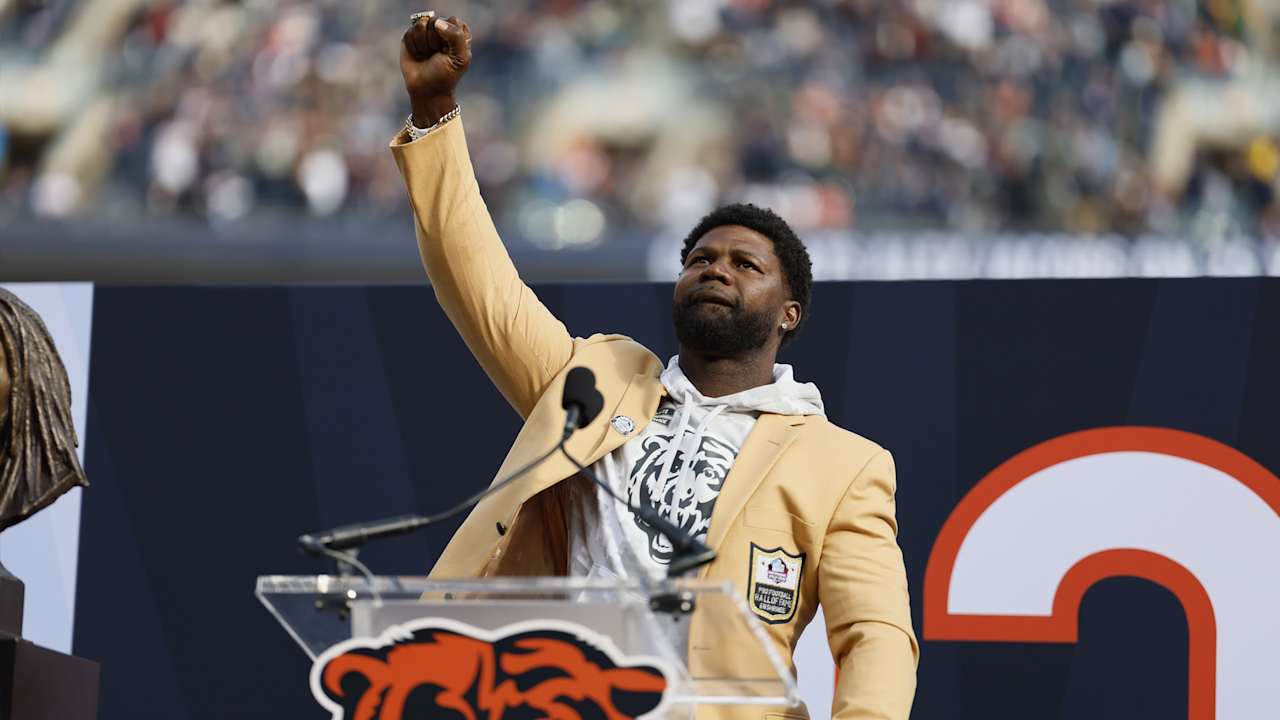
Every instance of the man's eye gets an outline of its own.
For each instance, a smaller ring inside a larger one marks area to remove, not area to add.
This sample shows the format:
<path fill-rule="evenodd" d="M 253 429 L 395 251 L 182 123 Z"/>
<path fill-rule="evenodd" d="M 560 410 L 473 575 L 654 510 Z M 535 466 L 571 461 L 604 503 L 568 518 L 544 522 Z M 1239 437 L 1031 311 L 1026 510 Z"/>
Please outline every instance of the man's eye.
<path fill-rule="evenodd" d="M 742 261 L 738 264 L 743 267 L 747 269 L 755 270 L 756 266 L 752 263 L 748 261 Z"/>

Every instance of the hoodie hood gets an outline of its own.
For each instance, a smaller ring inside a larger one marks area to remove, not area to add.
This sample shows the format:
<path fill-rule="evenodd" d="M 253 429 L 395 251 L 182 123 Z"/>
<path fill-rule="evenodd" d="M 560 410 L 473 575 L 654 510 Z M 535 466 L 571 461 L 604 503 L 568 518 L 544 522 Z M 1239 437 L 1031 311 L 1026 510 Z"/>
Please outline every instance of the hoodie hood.
<path fill-rule="evenodd" d="M 702 395 L 682 371 L 679 364 L 679 355 L 671 357 L 660 379 L 670 396 L 680 404 L 691 404 L 697 406 L 717 406 L 728 412 L 750 412 L 789 415 L 824 415 L 824 408 L 819 389 L 812 383 L 801 383 L 794 380 L 792 366 L 785 364 L 775 364 L 773 370 L 773 383 L 756 387 L 726 396 L 710 398 Z"/>

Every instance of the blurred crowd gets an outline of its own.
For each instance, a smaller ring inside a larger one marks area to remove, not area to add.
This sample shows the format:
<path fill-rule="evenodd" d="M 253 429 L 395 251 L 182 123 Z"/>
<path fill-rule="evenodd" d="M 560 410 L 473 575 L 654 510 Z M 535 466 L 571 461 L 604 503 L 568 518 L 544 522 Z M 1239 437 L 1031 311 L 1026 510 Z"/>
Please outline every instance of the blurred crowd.
<path fill-rule="evenodd" d="M 1280 0 L 611 0 L 441 0 L 433 9 L 465 18 L 473 29 L 475 59 L 460 94 L 473 160 L 490 208 L 503 226 L 544 247 L 597 244 L 621 228 L 658 233 L 682 229 L 719 202 L 747 200 L 775 207 L 801 231 L 866 230 L 1039 231 L 1182 234 L 1205 237 L 1280 235 L 1280 37 Z M 231 228 L 265 214 L 388 215 L 406 211 L 404 192 L 386 146 L 409 112 L 396 62 L 400 36 L 420 0 L 0 0 L 0 219 L 31 215 L 100 219 L 180 215 Z"/>

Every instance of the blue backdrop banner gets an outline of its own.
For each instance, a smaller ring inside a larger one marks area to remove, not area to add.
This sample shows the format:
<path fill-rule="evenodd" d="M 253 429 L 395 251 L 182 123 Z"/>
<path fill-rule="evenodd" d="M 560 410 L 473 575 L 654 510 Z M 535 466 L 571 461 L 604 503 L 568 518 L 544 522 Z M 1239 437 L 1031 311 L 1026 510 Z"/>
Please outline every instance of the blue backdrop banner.
<path fill-rule="evenodd" d="M 914 719 L 1257 719 L 1274 715 L 1279 684 L 1256 673 L 1280 667 L 1280 479 L 1280 279 L 829 283 L 816 287 L 811 322 L 784 355 L 800 380 L 817 382 L 832 420 L 887 447 L 898 462 L 898 512 L 922 654 Z M 74 652 L 103 662 L 103 720 L 327 717 L 307 691 L 308 660 L 252 596 L 255 575 L 321 573 L 325 565 L 296 553 L 292 540 L 301 532 L 401 513 L 439 511 L 490 480 L 520 423 L 483 375 L 425 287 L 98 288 L 94 298 L 86 466 L 92 485 L 83 495 Z M 577 334 L 624 332 L 666 357 L 677 351 L 670 320 L 671 285 L 541 286 L 537 294 Z M 361 557 L 378 573 L 425 574 L 456 524 L 370 546 Z"/>

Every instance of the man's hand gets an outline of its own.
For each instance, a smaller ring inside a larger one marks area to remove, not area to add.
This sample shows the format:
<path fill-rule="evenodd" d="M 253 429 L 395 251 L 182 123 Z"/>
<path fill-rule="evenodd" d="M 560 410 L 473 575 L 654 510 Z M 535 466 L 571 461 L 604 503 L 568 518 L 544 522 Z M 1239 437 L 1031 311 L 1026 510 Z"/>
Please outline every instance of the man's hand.
<path fill-rule="evenodd" d="M 414 125 L 421 128 L 430 127 L 455 107 L 454 90 L 469 66 L 471 59 L 471 33 L 467 24 L 453 16 L 445 20 L 433 17 L 422 17 L 403 35 L 400 56 L 400 66 L 412 107 Z"/>

